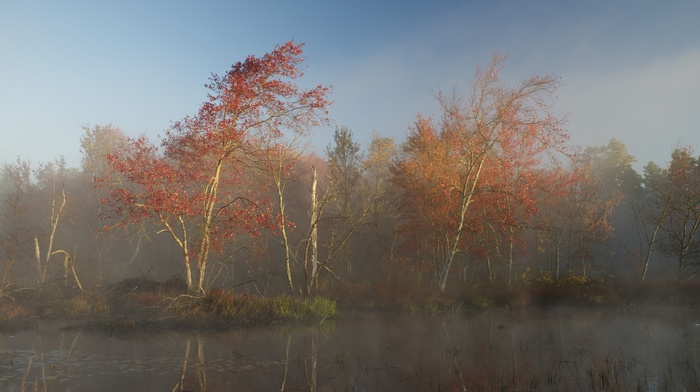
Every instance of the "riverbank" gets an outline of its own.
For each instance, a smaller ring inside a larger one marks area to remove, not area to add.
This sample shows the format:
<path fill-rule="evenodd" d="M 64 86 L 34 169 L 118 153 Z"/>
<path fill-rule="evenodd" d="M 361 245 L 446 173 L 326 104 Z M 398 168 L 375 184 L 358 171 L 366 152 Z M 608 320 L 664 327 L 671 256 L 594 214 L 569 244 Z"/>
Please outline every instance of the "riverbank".
<path fill-rule="evenodd" d="M 363 285 L 347 285 L 323 292 L 322 295 L 336 299 L 340 311 L 355 310 L 405 311 L 432 314 L 479 311 L 497 308 L 517 309 L 522 308 L 568 306 L 597 307 L 672 306 L 688 306 L 692 307 L 700 305 L 700 281 L 681 282 L 671 281 L 638 283 L 609 281 L 599 278 L 584 278 L 573 276 L 556 281 L 547 275 L 518 287 L 507 287 L 495 284 L 483 284 L 449 290 L 443 293 L 424 286 L 391 284 Z"/>
<path fill-rule="evenodd" d="M 398 312 L 428 315 L 453 314 L 481 311 L 494 308 L 518 309 L 564 306 L 596 307 L 675 306 L 695 307 L 700 304 L 700 284 L 696 282 L 685 282 L 633 284 L 615 284 L 598 279 L 583 279 L 574 277 L 558 281 L 540 279 L 522 287 L 510 288 L 493 285 L 476 286 L 444 293 L 418 286 L 381 284 L 347 285 L 322 290 L 318 296 L 312 298 L 284 295 L 268 297 L 211 289 L 204 295 L 189 295 L 183 283 L 177 279 L 161 282 L 145 279 L 130 279 L 105 287 L 82 291 L 58 285 L 48 285 L 39 289 L 26 289 L 5 293 L 0 299 L 0 332 L 10 332 L 31 329 L 39 323 L 56 323 L 63 328 L 107 333 L 111 335 L 176 331 L 220 332 L 234 329 L 283 324 L 319 324 L 341 317 L 350 317 L 357 312 Z"/>
<path fill-rule="evenodd" d="M 285 324 L 319 323 L 337 315 L 336 302 L 323 297 L 308 298 L 282 295 L 270 297 L 254 296 L 246 293 L 236 294 L 216 289 L 209 290 L 205 295 L 189 295 L 179 280 L 160 282 L 144 279 L 129 279 L 104 288 L 81 291 L 56 285 L 49 285 L 40 289 L 21 290 L 6 294 L 0 300 L 0 332 L 27 330 L 40 322 L 61 324 L 61 328 L 103 332 L 111 334 L 154 333 L 169 331 L 198 331 L 213 332 L 264 325 Z"/>

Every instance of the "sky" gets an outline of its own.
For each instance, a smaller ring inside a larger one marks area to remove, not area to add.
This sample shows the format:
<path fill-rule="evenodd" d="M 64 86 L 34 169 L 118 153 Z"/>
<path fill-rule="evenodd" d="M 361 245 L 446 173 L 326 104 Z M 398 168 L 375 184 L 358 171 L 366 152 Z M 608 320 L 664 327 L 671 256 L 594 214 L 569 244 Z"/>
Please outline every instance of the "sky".
<path fill-rule="evenodd" d="M 688 144 L 700 153 L 700 1 L 499 1 L 443 0 L 421 1 L 296 1 L 74 0 L 1 0 L 0 5 L 0 164 L 21 158 L 36 164 L 63 156 L 70 167 L 80 167 L 82 126 L 113 124 L 134 137 L 144 133 L 155 141 L 173 122 L 196 113 L 207 94 L 204 86 L 211 74 L 224 74 L 231 65 L 251 55 L 260 56 L 289 40 L 305 43 L 305 76 L 297 82 L 303 86 L 332 85 L 331 126 L 316 129 L 310 147 L 321 155 L 332 139 L 334 126 L 348 126 L 364 147 L 375 133 L 402 142 L 417 114 L 440 115 L 435 95 L 439 90 L 469 89 L 476 67 L 489 65 L 493 53 L 508 54 L 503 80 L 514 83 L 532 75 L 554 74 L 562 79 L 552 107 L 555 115 L 566 116 L 571 145 L 605 146 L 611 138 L 619 138 L 636 159 L 638 172 L 649 160 L 665 165 L 675 147 Z"/>

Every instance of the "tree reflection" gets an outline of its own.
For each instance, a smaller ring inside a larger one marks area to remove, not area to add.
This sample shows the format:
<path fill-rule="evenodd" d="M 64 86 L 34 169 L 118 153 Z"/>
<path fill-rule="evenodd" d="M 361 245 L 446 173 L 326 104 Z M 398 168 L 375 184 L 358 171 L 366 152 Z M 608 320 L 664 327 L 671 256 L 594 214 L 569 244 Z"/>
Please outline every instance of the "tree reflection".
<path fill-rule="evenodd" d="M 288 332 L 287 335 L 285 352 L 284 359 L 284 369 L 282 381 L 280 388 L 281 392 L 285 390 L 285 389 L 289 367 L 289 357 L 291 341 L 291 332 Z"/>
<path fill-rule="evenodd" d="M 196 360 L 194 369 L 195 373 L 194 381 L 194 385 L 189 385 L 193 383 L 187 376 L 188 363 L 191 349 L 191 344 L 192 338 L 188 336 L 185 342 L 185 347 L 182 366 L 179 379 L 175 384 L 171 391 L 175 392 L 191 391 L 193 387 L 197 391 L 205 391 L 207 386 L 207 381 L 204 354 L 204 338 L 200 336 L 196 337 L 197 345 L 197 349 Z"/>
<path fill-rule="evenodd" d="M 304 366 L 304 371 L 307 385 L 310 392 L 316 392 L 317 383 L 317 361 L 316 338 L 316 334 L 313 332 L 309 334 L 311 347 L 310 351 L 310 355 L 306 355 L 303 360 Z"/>

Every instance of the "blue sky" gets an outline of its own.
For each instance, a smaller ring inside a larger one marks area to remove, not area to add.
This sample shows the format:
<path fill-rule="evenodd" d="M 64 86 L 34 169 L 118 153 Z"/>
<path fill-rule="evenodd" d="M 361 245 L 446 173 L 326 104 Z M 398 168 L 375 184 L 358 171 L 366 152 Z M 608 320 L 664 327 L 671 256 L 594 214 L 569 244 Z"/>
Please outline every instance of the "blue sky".
<path fill-rule="evenodd" d="M 203 86 L 211 73 L 223 74 L 231 65 L 251 54 L 261 55 L 289 39 L 304 43 L 308 59 L 302 85 L 333 85 L 331 114 L 336 124 L 316 130 L 313 143 L 320 154 L 331 139 L 334 125 L 347 125 L 365 145 L 373 132 L 402 141 L 416 113 L 437 114 L 438 108 L 433 95 L 438 89 L 468 88 L 476 66 L 488 64 L 494 51 L 509 54 L 504 77 L 514 82 L 532 74 L 557 74 L 562 80 L 554 110 L 567 116 L 572 145 L 605 145 L 613 136 L 622 140 L 638 161 L 637 170 L 650 160 L 664 164 L 677 143 L 690 144 L 700 155 L 700 2 L 696 0 L 666 2 L 650 1 L 383 1 L 130 1 L 59 1 L 3 0 L 0 6 L 0 163 L 13 161 L 19 156 L 34 163 L 47 162 L 62 154 L 70 166 L 79 166 L 81 125 L 113 124 L 134 137 L 144 132 L 154 140 L 173 122 L 196 112 L 206 93 Z"/>

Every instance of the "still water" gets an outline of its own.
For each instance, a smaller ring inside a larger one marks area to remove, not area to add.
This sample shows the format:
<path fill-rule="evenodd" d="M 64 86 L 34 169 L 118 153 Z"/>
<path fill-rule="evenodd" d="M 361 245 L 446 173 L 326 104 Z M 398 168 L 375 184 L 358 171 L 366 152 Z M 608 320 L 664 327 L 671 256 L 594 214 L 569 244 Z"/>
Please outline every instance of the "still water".
<path fill-rule="evenodd" d="M 700 390 L 700 315 L 689 309 L 582 310 L 571 307 L 545 310 L 512 311 L 498 310 L 469 315 L 432 317 L 390 314 L 357 314 L 318 326 L 261 328 L 243 330 L 221 334 L 172 333 L 144 336 L 117 337 L 45 327 L 33 331 L 0 335 L 0 391 L 204 391 L 259 390 L 364 391 L 561 390 L 584 391 L 594 390 L 691 391 Z"/>

